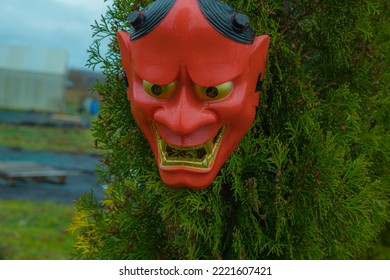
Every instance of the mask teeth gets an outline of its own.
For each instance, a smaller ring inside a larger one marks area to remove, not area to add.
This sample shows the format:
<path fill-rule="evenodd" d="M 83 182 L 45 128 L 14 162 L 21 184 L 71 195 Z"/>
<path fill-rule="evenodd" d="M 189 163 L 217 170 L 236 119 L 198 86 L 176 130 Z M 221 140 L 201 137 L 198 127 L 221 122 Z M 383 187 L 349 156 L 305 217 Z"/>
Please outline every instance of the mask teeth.
<path fill-rule="evenodd" d="M 216 155 L 218 149 L 223 137 L 226 127 L 224 126 L 221 128 L 213 139 L 206 142 L 205 144 L 193 147 L 186 148 L 173 146 L 167 143 L 158 133 L 156 128 L 153 123 L 153 128 L 155 132 L 159 151 L 161 159 L 161 165 L 166 166 L 186 166 L 196 168 L 204 169 L 208 169 L 212 163 Z M 168 149 L 173 149 L 185 151 L 187 150 L 189 151 L 193 150 L 193 151 L 201 149 L 207 153 L 201 158 L 200 157 L 191 159 L 183 158 L 176 158 L 169 155 Z"/>
<path fill-rule="evenodd" d="M 209 164 L 208 157 L 204 157 L 206 158 L 202 161 L 202 167 L 204 168 L 208 168 L 209 166 Z"/>
<path fill-rule="evenodd" d="M 214 145 L 212 140 L 208 141 L 205 145 L 204 143 L 204 147 L 208 155 L 210 155 L 212 152 L 214 148 Z"/>

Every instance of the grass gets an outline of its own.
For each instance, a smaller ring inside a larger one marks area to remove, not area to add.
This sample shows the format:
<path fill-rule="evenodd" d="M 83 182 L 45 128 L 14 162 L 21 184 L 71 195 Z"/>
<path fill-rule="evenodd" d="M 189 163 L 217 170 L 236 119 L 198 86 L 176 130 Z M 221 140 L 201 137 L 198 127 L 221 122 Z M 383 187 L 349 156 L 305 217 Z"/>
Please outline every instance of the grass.
<path fill-rule="evenodd" d="M 69 226 L 75 207 L 71 205 L 60 204 L 52 202 L 17 201 L 13 200 L 0 200 L 0 259 L 15 260 L 58 260 L 70 258 L 74 239 L 65 229 Z"/>
<path fill-rule="evenodd" d="M 73 128 L 62 128 L 38 126 L 18 126 L 6 124 L 0 124 L 0 146 L 16 148 L 51 151 L 72 152 L 78 152 L 97 153 L 93 146 L 93 139 L 91 129 Z"/>

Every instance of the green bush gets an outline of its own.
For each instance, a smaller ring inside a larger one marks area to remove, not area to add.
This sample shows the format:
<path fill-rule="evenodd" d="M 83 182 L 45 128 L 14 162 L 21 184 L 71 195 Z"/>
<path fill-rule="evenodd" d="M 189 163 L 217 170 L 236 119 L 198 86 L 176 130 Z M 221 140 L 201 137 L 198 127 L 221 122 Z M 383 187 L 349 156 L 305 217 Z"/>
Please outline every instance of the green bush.
<path fill-rule="evenodd" d="M 333 0 L 315 1 L 272 0 L 268 1 L 225 1 L 237 10 L 248 15 L 257 34 L 269 34 L 271 41 L 267 63 L 268 67 L 255 122 L 236 150 L 230 157 L 210 187 L 201 191 L 167 188 L 160 179 L 151 150 L 132 117 L 123 82 L 119 50 L 115 35 L 118 30 L 129 30 L 126 15 L 151 1 L 115 0 L 106 13 L 92 28 L 95 40 L 89 50 L 91 68 L 101 67 L 106 77 L 105 84 L 97 84 L 95 88 L 103 98 L 99 118 L 93 126 L 97 147 L 105 151 L 103 162 L 99 169 L 102 180 L 107 181 L 109 187 L 101 208 L 90 193 L 77 202 L 78 211 L 71 228 L 77 237 L 75 245 L 77 258 L 90 259 L 347 259 L 366 258 L 366 250 L 374 244 L 388 217 L 387 213 L 389 176 L 389 73 L 385 71 L 389 61 L 389 48 L 388 1 L 380 0 L 337 1 Z M 105 54 L 100 53 L 100 46 L 108 37 L 110 50 Z"/>

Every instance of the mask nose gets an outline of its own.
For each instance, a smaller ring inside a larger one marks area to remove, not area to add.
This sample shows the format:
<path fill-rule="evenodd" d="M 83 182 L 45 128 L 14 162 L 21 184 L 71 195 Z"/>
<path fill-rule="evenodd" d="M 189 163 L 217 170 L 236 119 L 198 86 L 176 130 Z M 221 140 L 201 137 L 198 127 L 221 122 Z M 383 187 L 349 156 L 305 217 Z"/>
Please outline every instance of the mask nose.
<path fill-rule="evenodd" d="M 178 94 L 163 107 L 161 107 L 155 111 L 154 116 L 155 121 L 164 126 L 173 132 L 179 135 L 188 135 L 200 128 L 217 122 L 217 117 L 215 113 L 207 109 L 203 103 L 199 101 L 191 90 L 189 90 L 187 86 L 183 86 L 176 94 Z"/>

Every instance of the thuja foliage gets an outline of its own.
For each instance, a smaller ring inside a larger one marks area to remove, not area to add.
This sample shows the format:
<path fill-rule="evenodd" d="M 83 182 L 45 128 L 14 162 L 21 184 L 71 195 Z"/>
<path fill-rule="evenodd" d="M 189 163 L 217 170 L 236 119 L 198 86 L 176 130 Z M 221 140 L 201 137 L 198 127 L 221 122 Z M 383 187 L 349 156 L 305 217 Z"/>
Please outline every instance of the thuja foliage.
<path fill-rule="evenodd" d="M 271 39 L 264 85 L 256 118 L 253 126 L 228 160 L 210 187 L 201 191 L 168 188 L 160 179 L 153 155 L 144 137 L 132 118 L 123 80 L 118 44 L 115 37 L 117 30 L 130 30 L 126 18 L 131 11 L 147 5 L 151 1 L 115 0 L 107 8 L 107 12 L 92 26 L 94 41 L 89 50 L 90 56 L 88 64 L 91 68 L 100 67 L 106 76 L 106 81 L 93 87 L 103 98 L 98 119 L 93 127 L 96 146 L 105 152 L 98 173 L 108 186 L 104 201 L 96 201 L 92 193 L 84 195 L 77 203 L 77 211 L 70 229 L 76 234 L 75 253 L 77 258 L 92 259 L 341 259 L 364 258 L 366 250 L 375 242 L 388 217 L 387 211 L 389 174 L 389 73 L 385 71 L 388 65 L 389 49 L 388 0 L 326 0 L 320 1 L 245 0 L 225 1 L 238 11 L 247 14 L 258 35 L 268 34 Z M 101 44 L 109 43 L 108 53 L 101 53 Z"/>

